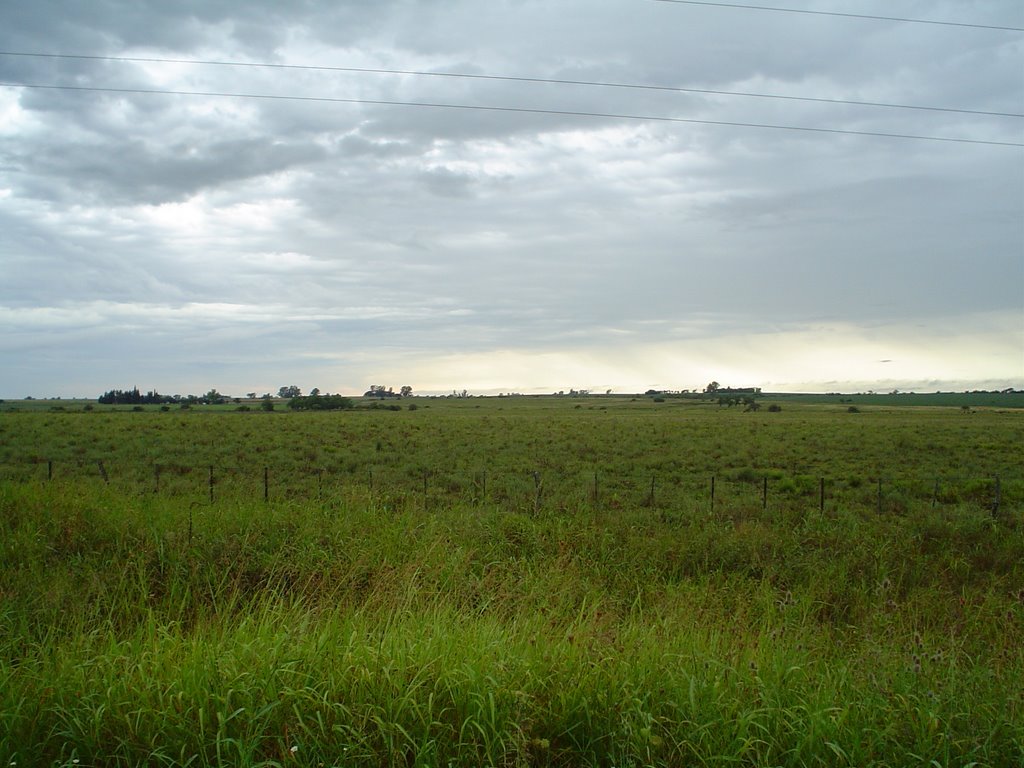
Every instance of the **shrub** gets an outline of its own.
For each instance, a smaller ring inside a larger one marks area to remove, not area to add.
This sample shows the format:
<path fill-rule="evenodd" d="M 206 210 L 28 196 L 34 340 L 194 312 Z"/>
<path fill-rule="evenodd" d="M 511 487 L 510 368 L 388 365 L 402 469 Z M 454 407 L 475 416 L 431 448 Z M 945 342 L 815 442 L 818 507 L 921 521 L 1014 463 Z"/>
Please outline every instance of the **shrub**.
<path fill-rule="evenodd" d="M 860 409 L 856 406 L 851 405 L 847 408 L 847 412 L 850 413 L 859 413 Z"/>
<path fill-rule="evenodd" d="M 781 405 L 773 403 L 769 405 L 767 409 L 768 411 L 774 413 L 783 411 Z"/>

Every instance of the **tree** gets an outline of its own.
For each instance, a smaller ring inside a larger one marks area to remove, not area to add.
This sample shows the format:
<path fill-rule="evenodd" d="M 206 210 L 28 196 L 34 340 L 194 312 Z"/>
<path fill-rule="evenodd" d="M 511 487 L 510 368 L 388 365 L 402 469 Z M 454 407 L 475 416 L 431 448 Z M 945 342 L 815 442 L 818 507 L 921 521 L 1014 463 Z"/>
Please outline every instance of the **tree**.
<path fill-rule="evenodd" d="M 401 397 L 407 397 L 411 396 L 413 389 L 410 385 L 406 385 L 401 387 L 400 392 Z"/>
<path fill-rule="evenodd" d="M 249 399 L 256 399 L 257 395 L 255 392 L 249 392 L 251 393 L 247 393 L 246 397 Z"/>
<path fill-rule="evenodd" d="M 315 397 L 313 398 L 319 397 L 320 393 L 320 392 L 319 388 L 314 387 L 310 392 L 310 397 Z"/>
<path fill-rule="evenodd" d="M 293 398 L 301 396 L 301 390 L 298 386 L 292 385 L 290 386 L 283 386 L 279 389 L 278 396 L 282 398 Z"/>
<path fill-rule="evenodd" d="M 715 394 L 720 388 L 720 384 L 716 381 L 711 381 L 705 388 L 705 393 L 710 394 Z"/>

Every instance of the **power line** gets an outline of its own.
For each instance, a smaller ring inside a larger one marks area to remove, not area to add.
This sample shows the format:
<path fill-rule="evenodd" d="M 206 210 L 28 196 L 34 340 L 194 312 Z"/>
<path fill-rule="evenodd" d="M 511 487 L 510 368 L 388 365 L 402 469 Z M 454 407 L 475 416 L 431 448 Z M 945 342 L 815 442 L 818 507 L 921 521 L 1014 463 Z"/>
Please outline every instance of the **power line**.
<path fill-rule="evenodd" d="M 1001 117 L 1024 118 L 1024 113 L 1002 112 L 933 106 L 761 93 L 667 86 L 647 84 L 498 75 L 452 72 L 292 64 L 163 58 L 0 51 L 0 55 L 7 56 L 144 63 L 181 64 L 340 72 L 419 76 L 582 86 L 745 97 L 896 109 L 917 110 Z"/>
<path fill-rule="evenodd" d="M 58 85 L 49 84 L 0 82 L 3 87 L 111 93 L 191 96 L 350 104 L 411 107 L 584 117 L 754 128 L 858 136 L 1015 147 L 1024 147 L 1023 143 L 936 136 L 774 124 L 631 114 L 500 106 L 457 104 L 449 103 L 306 96 L 156 89 Z"/>
<path fill-rule="evenodd" d="M 692 5 L 707 6 L 804 14 L 860 19 L 889 21 L 959 27 L 1017 32 L 1024 32 L 1024 28 L 1018 27 L 922 19 L 916 18 L 884 16 L 803 9 L 776 7 L 734 3 L 714 2 L 707 0 L 653 0 L 657 2 Z"/>

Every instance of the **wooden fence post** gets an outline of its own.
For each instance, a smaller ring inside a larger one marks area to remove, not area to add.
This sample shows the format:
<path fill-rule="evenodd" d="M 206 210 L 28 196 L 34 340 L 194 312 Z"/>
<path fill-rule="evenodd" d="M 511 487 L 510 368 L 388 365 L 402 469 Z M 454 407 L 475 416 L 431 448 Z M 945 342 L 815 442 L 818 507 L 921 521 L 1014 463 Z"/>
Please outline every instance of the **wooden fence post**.
<path fill-rule="evenodd" d="M 48 459 L 47 466 L 47 480 L 52 482 L 53 474 L 53 461 Z"/>
<path fill-rule="evenodd" d="M 996 475 L 994 479 L 994 496 L 992 512 L 993 516 L 998 516 L 1001 502 L 1001 483 L 999 475 Z"/>
<path fill-rule="evenodd" d="M 710 484 L 710 511 L 712 515 L 714 513 L 715 501 L 715 476 L 712 474 Z"/>
<path fill-rule="evenodd" d="M 269 501 L 269 467 L 265 465 L 263 476 L 263 494 L 265 503 Z"/>
<path fill-rule="evenodd" d="M 97 465 L 100 473 L 105 483 L 109 483 L 109 477 L 102 460 L 98 460 Z"/>

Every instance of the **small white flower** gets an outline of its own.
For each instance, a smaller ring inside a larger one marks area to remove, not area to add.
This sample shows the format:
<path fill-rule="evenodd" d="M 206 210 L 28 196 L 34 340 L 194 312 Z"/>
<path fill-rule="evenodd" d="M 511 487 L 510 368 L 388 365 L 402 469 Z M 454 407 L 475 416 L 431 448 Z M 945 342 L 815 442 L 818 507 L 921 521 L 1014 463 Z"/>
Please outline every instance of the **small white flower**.
<path fill-rule="evenodd" d="M 294 745 L 290 747 L 290 752 L 293 754 L 297 753 L 298 749 L 298 745 Z"/>

